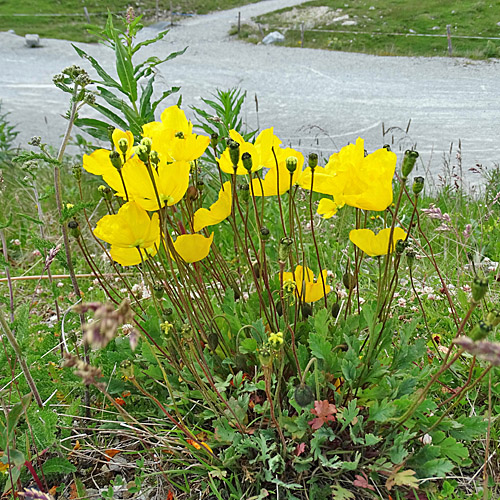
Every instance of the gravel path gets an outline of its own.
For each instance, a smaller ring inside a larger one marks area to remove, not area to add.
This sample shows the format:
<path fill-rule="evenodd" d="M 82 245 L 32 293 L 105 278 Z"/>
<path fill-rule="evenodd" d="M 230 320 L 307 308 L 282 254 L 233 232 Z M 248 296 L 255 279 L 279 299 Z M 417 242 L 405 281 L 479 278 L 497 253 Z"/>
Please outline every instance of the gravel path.
<path fill-rule="evenodd" d="M 242 21 L 262 13 L 302 3 L 298 0 L 265 0 L 240 8 L 186 19 L 172 28 L 164 41 L 144 51 L 144 56 L 164 56 L 170 52 L 190 46 L 184 55 L 161 66 L 157 92 L 161 91 L 161 81 L 167 86 L 180 85 L 185 107 L 200 104 L 200 97 L 208 97 L 218 88 L 225 89 L 237 86 L 249 92 L 244 115 L 249 128 L 274 126 L 277 134 L 284 142 L 307 151 L 315 150 L 326 155 L 361 136 L 365 139 L 367 149 L 372 150 L 391 140 L 391 136 L 382 137 L 382 126 L 394 128 L 394 150 L 416 144 L 423 160 L 420 169 L 429 168 L 435 183 L 442 168 L 444 154 L 461 139 L 463 170 L 471 185 L 478 182 L 468 171 L 478 162 L 487 167 L 500 160 L 500 62 L 473 62 L 460 59 L 383 57 L 329 51 L 246 44 L 229 37 L 227 33 L 241 11 Z M 52 86 L 51 77 L 69 64 L 83 64 L 67 41 L 43 40 L 43 48 L 27 49 L 21 37 L 0 32 L 0 96 L 5 111 L 10 111 L 12 122 L 18 124 L 23 142 L 33 135 L 41 135 L 46 142 L 56 145 L 64 128 L 63 116 L 68 97 Z M 103 46 L 78 44 L 109 67 L 113 64 L 112 53 Z M 161 26 L 144 29 L 144 35 L 150 35 Z M 254 94 L 258 97 L 259 113 L 256 117 Z M 411 118 L 409 136 L 403 132 Z M 454 150 L 450 161 L 457 163 Z"/>

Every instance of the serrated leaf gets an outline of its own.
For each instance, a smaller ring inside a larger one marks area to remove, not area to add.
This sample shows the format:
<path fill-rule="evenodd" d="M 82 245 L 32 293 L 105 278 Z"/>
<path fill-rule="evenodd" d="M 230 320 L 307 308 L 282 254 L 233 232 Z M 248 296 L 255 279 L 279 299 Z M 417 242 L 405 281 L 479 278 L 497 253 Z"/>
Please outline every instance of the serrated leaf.
<path fill-rule="evenodd" d="M 449 437 L 439 443 L 441 450 L 442 454 L 449 458 L 455 463 L 460 464 L 469 457 L 469 453 L 466 447 L 462 444 L 458 442 L 452 437 Z"/>
<path fill-rule="evenodd" d="M 38 448 L 43 449 L 48 448 L 54 444 L 56 440 L 57 424 L 58 418 L 56 414 L 50 410 L 38 410 L 30 412 L 30 423 L 32 427 L 34 439 Z"/>
<path fill-rule="evenodd" d="M 129 95 L 132 102 L 137 101 L 137 82 L 134 76 L 134 70 L 131 59 L 126 49 L 123 45 L 117 30 L 113 30 L 113 38 L 115 46 L 116 64 L 117 73 L 125 93 Z"/>
<path fill-rule="evenodd" d="M 485 432 L 487 427 L 487 421 L 483 417 L 471 416 L 462 416 L 453 422 L 453 426 L 449 432 L 451 436 L 458 440 L 471 441 Z"/>
<path fill-rule="evenodd" d="M 402 471 L 398 468 L 389 476 L 386 482 L 386 487 L 389 491 L 395 486 L 406 486 L 418 489 L 418 481 L 415 475 L 415 471 L 410 469 L 404 470 Z"/>
<path fill-rule="evenodd" d="M 21 401 L 13 406 L 11 410 L 8 413 L 6 421 L 6 426 L 2 430 L 0 437 L 0 448 L 5 449 L 7 445 L 11 441 L 18 422 L 23 413 L 27 410 L 31 402 L 32 397 L 32 393 L 29 393 L 21 398 Z"/>
<path fill-rule="evenodd" d="M 389 400 L 385 398 L 380 402 L 375 400 L 373 405 L 369 408 L 369 420 L 380 422 L 385 422 L 391 418 L 395 413 L 396 409 Z"/>
<path fill-rule="evenodd" d="M 255 353 L 257 349 L 257 343 L 255 339 L 253 338 L 249 338 L 245 339 L 240 342 L 239 349 L 240 353 L 244 354 L 248 354 Z"/>
<path fill-rule="evenodd" d="M 332 500 L 351 500 L 355 499 L 355 497 L 354 493 L 344 488 L 339 485 L 335 485 L 333 486 L 332 487 L 332 496 L 333 494 Z"/>
<path fill-rule="evenodd" d="M 69 474 L 77 471 L 76 467 L 68 460 L 64 458 L 59 457 L 55 457 L 48 460 L 43 464 L 42 469 L 45 474 Z"/>
<path fill-rule="evenodd" d="M 382 437 L 373 435 L 374 434 L 368 433 L 364 435 L 365 440 L 365 444 L 368 446 L 372 446 L 376 444 L 382 440 Z"/>
<path fill-rule="evenodd" d="M 455 466 L 448 460 L 444 458 L 436 458 L 425 463 L 418 468 L 418 475 L 423 478 L 442 478 L 446 476 Z"/>

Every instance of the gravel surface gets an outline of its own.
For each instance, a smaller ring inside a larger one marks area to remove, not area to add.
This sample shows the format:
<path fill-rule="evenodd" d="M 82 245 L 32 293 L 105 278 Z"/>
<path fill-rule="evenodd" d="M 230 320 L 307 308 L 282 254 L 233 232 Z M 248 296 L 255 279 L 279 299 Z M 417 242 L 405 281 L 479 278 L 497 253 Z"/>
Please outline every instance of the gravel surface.
<path fill-rule="evenodd" d="M 479 180 L 467 170 L 479 163 L 488 168 L 500 160 L 500 62 L 473 62 L 461 59 L 388 57 L 307 49 L 245 44 L 229 36 L 228 32 L 241 11 L 242 22 L 265 12 L 302 3 L 297 0 L 265 0 L 245 7 L 185 19 L 172 28 L 165 40 L 144 50 L 143 57 L 154 55 L 162 57 L 175 50 L 189 47 L 184 55 L 161 66 L 158 78 L 157 92 L 173 85 L 181 86 L 184 107 L 201 104 L 200 97 L 209 97 L 218 88 L 240 87 L 249 93 L 244 112 L 248 128 L 273 126 L 283 142 L 307 151 L 314 150 L 326 156 L 359 136 L 365 138 L 365 147 L 371 151 L 392 140 L 390 134 L 383 139 L 382 128 L 394 127 L 394 149 L 398 150 L 416 144 L 422 159 L 420 171 L 428 170 L 436 184 L 443 165 L 443 156 L 447 156 L 453 143 L 452 164 L 457 164 L 456 147 L 460 139 L 462 144 L 462 167 L 469 183 L 476 184 Z M 69 99 L 51 84 L 52 76 L 71 64 L 85 65 L 66 40 L 42 40 L 43 48 L 27 49 L 23 38 L 7 33 L 0 33 L 0 94 L 4 111 L 11 111 L 11 120 L 21 130 L 20 141 L 25 143 L 32 135 L 41 135 L 46 143 L 57 144 L 65 126 L 63 118 Z M 109 68 L 113 67 L 113 55 L 105 46 L 77 43 Z M 140 36 L 150 36 L 166 25 L 161 23 L 145 30 Z M 255 109 L 255 94 L 258 98 L 259 112 Z M 410 119 L 409 135 L 404 131 Z"/>

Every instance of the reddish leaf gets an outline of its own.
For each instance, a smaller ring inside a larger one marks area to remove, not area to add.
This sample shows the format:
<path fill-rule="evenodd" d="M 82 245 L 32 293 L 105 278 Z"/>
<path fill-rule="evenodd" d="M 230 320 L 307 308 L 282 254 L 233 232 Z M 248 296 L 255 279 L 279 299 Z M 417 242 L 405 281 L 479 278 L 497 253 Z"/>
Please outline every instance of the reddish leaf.
<path fill-rule="evenodd" d="M 170 489 L 169 492 L 168 492 L 166 500 L 174 500 L 174 495 L 172 491 Z"/>
<path fill-rule="evenodd" d="M 311 426 L 314 431 L 320 428 L 326 423 L 335 421 L 333 414 L 337 413 L 337 410 L 334 404 L 330 404 L 328 400 L 321 401 L 314 401 L 314 409 L 310 410 L 312 414 L 316 415 L 316 417 L 307 423 Z"/>
<path fill-rule="evenodd" d="M 298 444 L 294 452 L 295 457 L 296 456 L 300 456 L 303 452 L 304 453 L 306 448 L 306 444 L 305 443 L 301 443 L 299 444 Z"/>
<path fill-rule="evenodd" d="M 106 460 L 109 461 L 117 454 L 121 452 L 121 450 L 115 449 L 107 449 L 109 450 L 105 450 Z"/>
<path fill-rule="evenodd" d="M 371 490 L 371 491 L 375 491 L 375 488 L 371 485 L 369 484 L 368 479 L 368 478 L 364 472 L 362 470 L 361 474 L 363 475 L 356 475 L 354 480 L 352 484 L 353 484 L 353 486 L 359 487 Z"/>

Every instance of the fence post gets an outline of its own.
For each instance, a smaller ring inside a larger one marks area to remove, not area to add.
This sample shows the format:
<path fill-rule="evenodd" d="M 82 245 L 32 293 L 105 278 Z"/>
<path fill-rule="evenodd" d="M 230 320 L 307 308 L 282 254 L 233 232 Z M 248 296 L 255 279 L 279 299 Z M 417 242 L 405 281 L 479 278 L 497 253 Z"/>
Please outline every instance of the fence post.
<path fill-rule="evenodd" d="M 452 56 L 452 49 L 451 30 L 451 25 L 448 24 L 446 27 L 447 31 L 448 49 L 449 56 Z"/>

